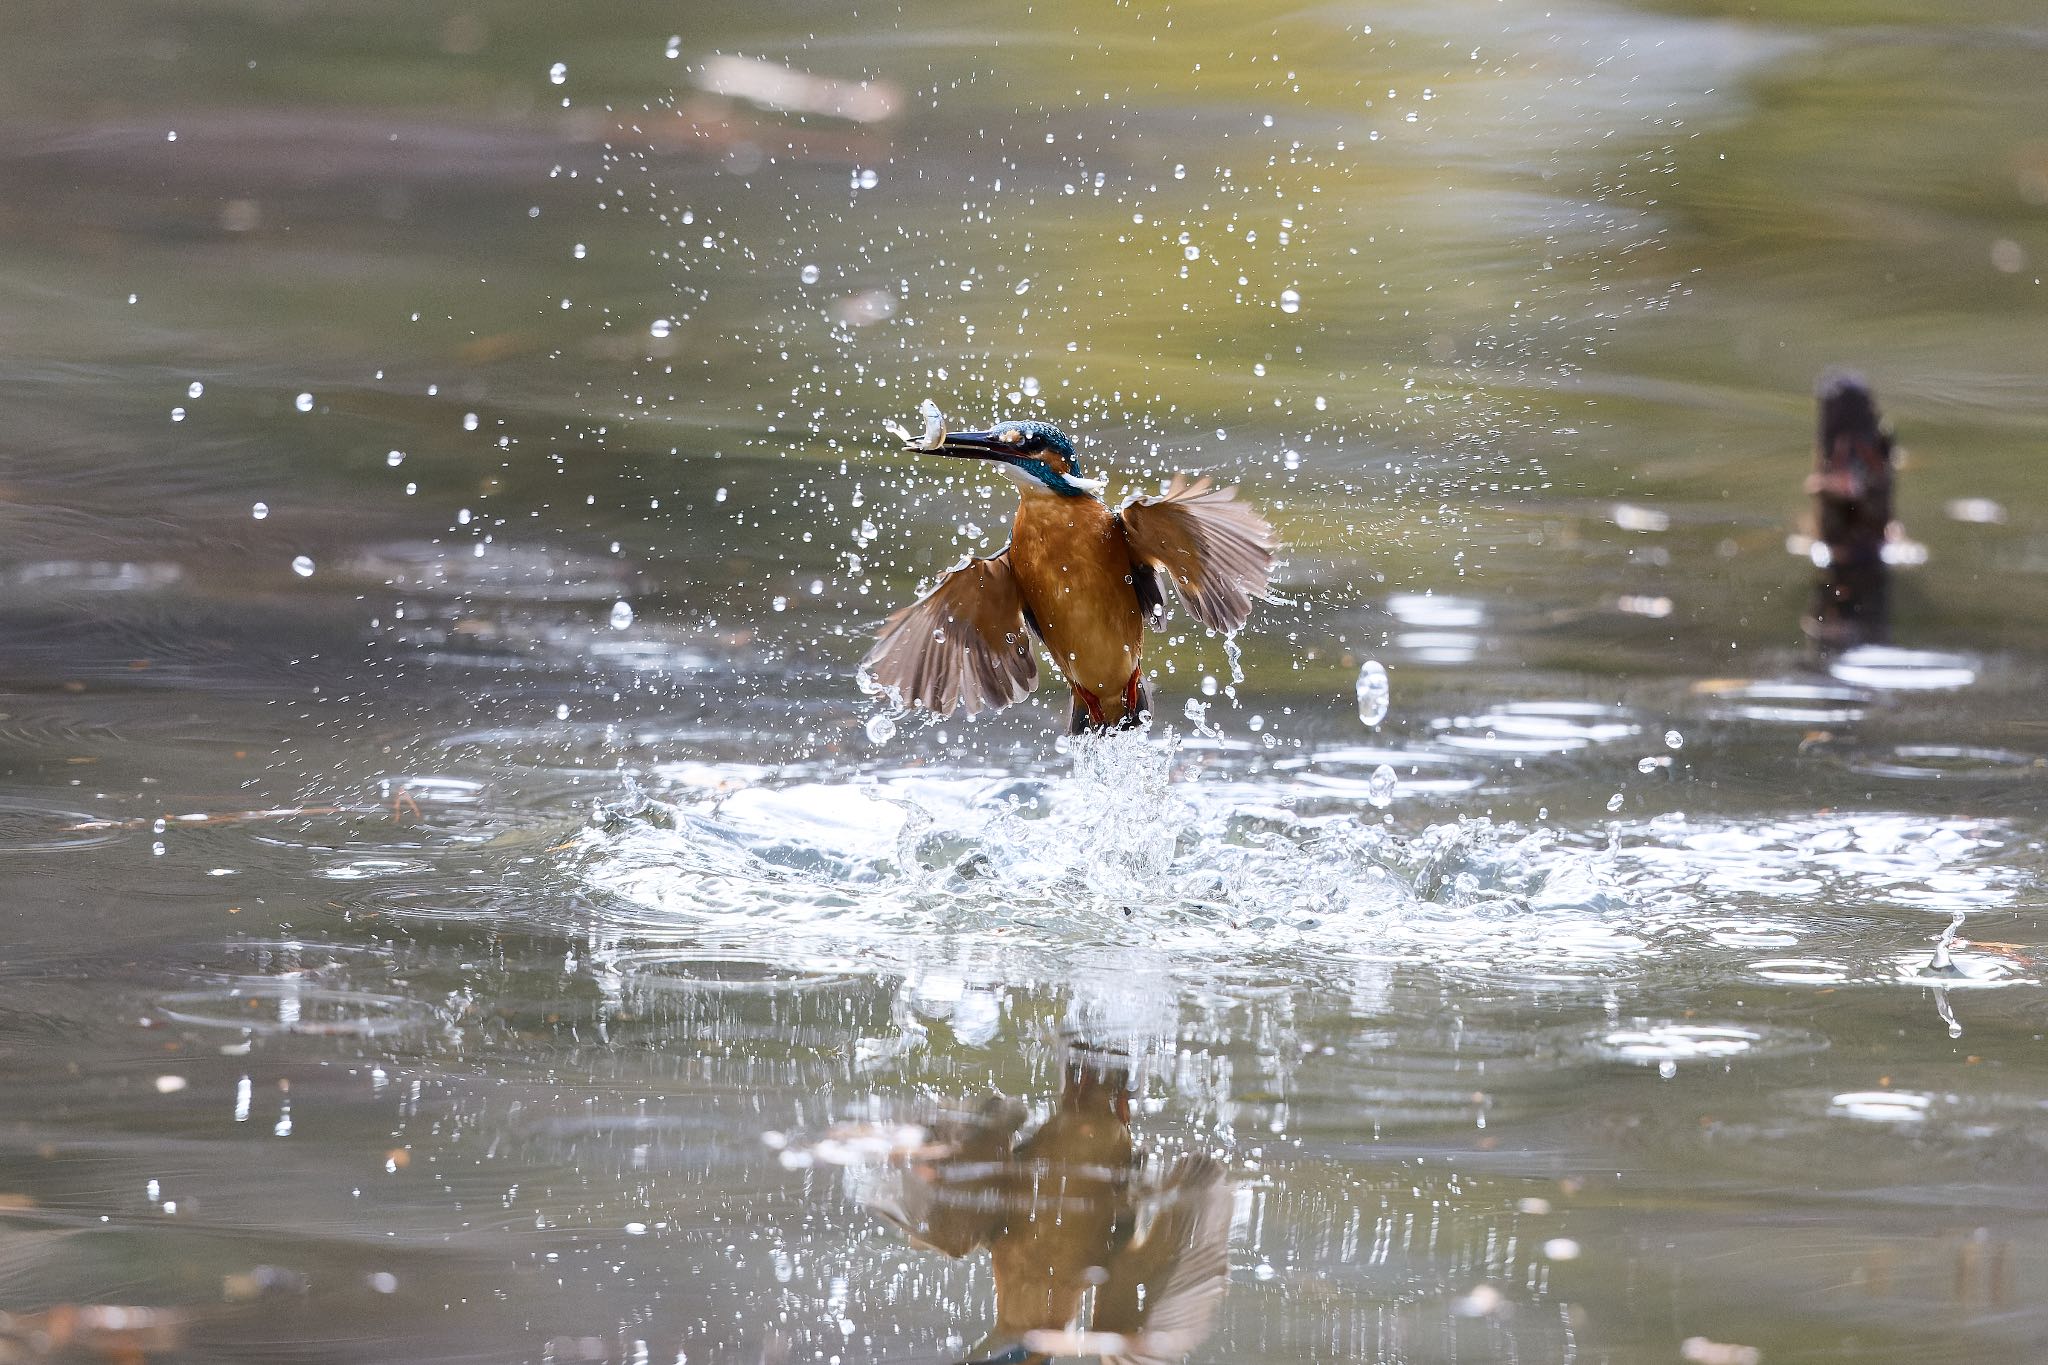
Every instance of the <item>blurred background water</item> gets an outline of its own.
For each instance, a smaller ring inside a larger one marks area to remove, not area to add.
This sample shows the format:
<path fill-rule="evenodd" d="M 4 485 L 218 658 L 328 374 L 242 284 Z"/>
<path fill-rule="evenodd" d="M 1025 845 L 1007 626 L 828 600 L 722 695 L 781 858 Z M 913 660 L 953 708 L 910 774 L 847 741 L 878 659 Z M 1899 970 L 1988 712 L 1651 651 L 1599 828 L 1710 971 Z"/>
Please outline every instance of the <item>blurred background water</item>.
<path fill-rule="evenodd" d="M 836 1125 L 917 1123 L 994 1088 L 1047 1110 L 1074 1037 L 1134 1058 L 1141 1139 L 1224 1158 L 1235 1186 L 1230 1289 L 1198 1360 L 2037 1361 L 2048 1347 L 2042 992 L 2048 555 L 2038 463 L 2048 437 L 2048 20 L 2026 3 L 1231 5 L 611 6 L 30 1 L 13 9 L 0 121 L 0 886 L 0 1359 L 896 1361 L 959 1358 L 990 1320 L 988 1268 L 910 1248 L 812 1146 Z M 1278 590 L 1242 638 L 1242 668 L 1194 628 L 1160 649 L 1154 741 L 1068 747 L 1048 694 L 999 718 L 870 730 L 851 672 L 877 622 L 933 572 L 1004 541 L 1009 487 L 877 440 L 929 395 L 960 419 L 1028 412 L 1071 430 L 1115 499 L 1183 468 L 1241 482 L 1288 542 Z M 1799 630 L 1813 570 L 1797 553 L 1816 373 L 1835 362 L 1867 374 L 1905 449 L 1898 510 L 1922 562 L 1899 570 L 1890 649 L 1819 659 Z M 1361 725 L 1354 688 L 1366 662 L 1386 668 L 1390 715 Z M 87 1330 L 47 1316 L 69 1304 L 161 1309 Z M 1955 915 L 1966 915 L 1948 973 L 1924 968 Z"/>

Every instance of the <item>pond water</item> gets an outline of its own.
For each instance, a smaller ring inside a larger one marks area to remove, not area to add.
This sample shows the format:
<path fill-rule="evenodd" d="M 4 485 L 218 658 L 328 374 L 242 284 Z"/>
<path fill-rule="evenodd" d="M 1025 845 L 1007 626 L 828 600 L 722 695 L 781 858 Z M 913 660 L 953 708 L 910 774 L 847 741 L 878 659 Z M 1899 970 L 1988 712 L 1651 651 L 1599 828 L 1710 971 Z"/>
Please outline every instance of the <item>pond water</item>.
<path fill-rule="evenodd" d="M 877 1210 L 977 1111 L 1042 1134 L 1112 1077 L 1149 1175 L 1118 1187 L 1122 1221 L 1227 1246 L 1226 1292 L 1150 1349 L 1206 1361 L 2039 1361 L 2048 1350 L 2048 941 L 2040 922 L 2048 860 L 2048 492 L 2048 22 L 2023 2 L 1597 5 L 899 4 L 879 7 L 207 2 L 21 7 L 0 114 L 0 1360 L 931 1362 L 968 1358 L 996 1317 L 990 1257 L 923 1250 Z M 1287 542 L 1275 588 L 1231 653 L 1195 626 L 1155 639 L 1153 731 L 1068 742 L 1053 689 L 993 719 L 881 723 L 852 676 L 875 626 L 933 573 L 1006 538 L 1010 485 L 887 441 L 929 395 L 962 422 L 999 412 L 1057 421 L 1118 499 L 1185 468 L 1239 483 Z M 1822 657 L 1803 638 L 1814 377 L 1834 363 L 1865 372 L 1904 449 L 1890 643 Z M 1358 677 L 1385 669 L 1387 718 L 1360 722 Z"/>

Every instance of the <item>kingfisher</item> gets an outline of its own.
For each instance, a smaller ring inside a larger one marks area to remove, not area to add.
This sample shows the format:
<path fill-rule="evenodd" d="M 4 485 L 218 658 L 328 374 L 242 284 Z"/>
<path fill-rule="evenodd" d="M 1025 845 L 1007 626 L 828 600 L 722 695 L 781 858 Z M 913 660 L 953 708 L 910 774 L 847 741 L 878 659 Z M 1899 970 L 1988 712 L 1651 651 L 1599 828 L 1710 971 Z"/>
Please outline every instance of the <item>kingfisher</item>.
<path fill-rule="evenodd" d="M 996 1282 L 995 1323 L 963 1365 L 1041 1365 L 1057 1355 L 1098 1355 L 1109 1365 L 1161 1365 L 1188 1352 L 1206 1336 L 1228 1279 L 1228 1246 L 1234 1190 L 1221 1163 L 1207 1154 L 1181 1154 L 1148 1179 L 1129 1125 L 1131 1092 L 1127 1064 L 1079 1046 L 1071 1053 L 1057 1105 L 1035 1131 L 1019 1142 L 1025 1111 L 1017 1100 L 993 1095 L 976 1113 L 941 1124 L 900 1165 L 898 1186 L 869 1201 L 917 1247 L 960 1258 L 988 1248 Z M 1087 1330 L 1078 1328 L 1085 1292 L 1095 1289 Z"/>
<path fill-rule="evenodd" d="M 1141 662 L 1143 627 L 1164 625 L 1168 582 L 1194 619 L 1228 637 L 1245 625 L 1254 599 L 1270 600 L 1269 579 L 1278 543 L 1266 518 L 1236 499 L 1238 490 L 1176 473 L 1162 496 L 1132 498 L 1113 513 L 1101 497 L 1104 481 L 1084 477 L 1072 438 L 1048 422 L 1003 420 L 987 430 L 948 433 L 938 409 L 927 400 L 923 438 L 892 427 L 907 449 L 992 462 L 1020 488 L 1010 544 L 991 557 L 965 559 L 916 602 L 890 615 L 860 669 L 862 689 L 941 716 L 998 710 L 1025 698 L 1039 680 L 1033 638 L 1043 643 L 1071 692 L 1070 733 L 1136 727 L 1151 708 Z"/>

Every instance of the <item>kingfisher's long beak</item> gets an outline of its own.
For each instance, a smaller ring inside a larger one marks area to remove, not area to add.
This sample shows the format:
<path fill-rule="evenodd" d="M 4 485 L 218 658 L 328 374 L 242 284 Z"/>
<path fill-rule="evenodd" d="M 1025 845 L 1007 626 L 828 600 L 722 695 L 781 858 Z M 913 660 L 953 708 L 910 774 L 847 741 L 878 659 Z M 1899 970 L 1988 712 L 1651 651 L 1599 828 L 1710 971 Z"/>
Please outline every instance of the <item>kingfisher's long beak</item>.
<path fill-rule="evenodd" d="M 949 433 L 934 453 L 966 458 L 978 458 L 1013 464 L 1020 463 L 1022 458 L 1011 447 L 997 439 L 994 431 Z"/>

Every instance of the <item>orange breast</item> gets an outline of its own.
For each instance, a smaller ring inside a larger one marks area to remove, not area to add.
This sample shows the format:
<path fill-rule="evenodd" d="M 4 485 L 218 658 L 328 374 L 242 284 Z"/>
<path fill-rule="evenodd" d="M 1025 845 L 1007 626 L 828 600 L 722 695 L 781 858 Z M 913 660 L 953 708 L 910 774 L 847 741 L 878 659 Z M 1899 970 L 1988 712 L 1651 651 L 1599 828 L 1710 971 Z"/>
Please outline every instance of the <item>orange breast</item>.
<path fill-rule="evenodd" d="M 1120 527 L 1106 506 L 1092 497 L 1068 497 L 1026 491 L 1016 517 L 1010 557 L 1023 596 L 1059 669 L 1070 683 L 1094 693 L 1111 723 L 1122 717 L 1124 688 L 1139 662 L 1143 626 L 1131 577 L 1129 554 Z"/>

